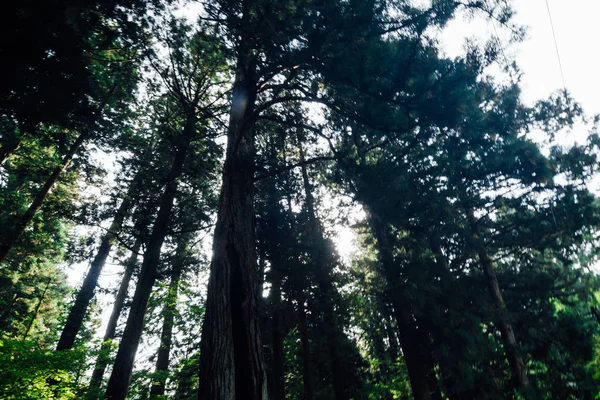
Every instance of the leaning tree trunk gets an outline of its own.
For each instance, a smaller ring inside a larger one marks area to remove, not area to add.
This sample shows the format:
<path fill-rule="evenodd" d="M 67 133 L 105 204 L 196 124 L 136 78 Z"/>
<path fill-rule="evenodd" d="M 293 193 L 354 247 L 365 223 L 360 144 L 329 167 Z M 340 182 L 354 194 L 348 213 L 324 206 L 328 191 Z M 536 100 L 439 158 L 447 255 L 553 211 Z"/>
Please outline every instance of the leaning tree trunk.
<path fill-rule="evenodd" d="M 529 383 L 524 364 L 517 350 L 518 345 L 511 324 L 508 322 L 507 311 L 494 269 L 493 263 L 482 241 L 480 229 L 472 208 L 467 207 L 466 212 L 472 235 L 472 242 L 475 247 L 478 254 L 479 260 L 485 276 L 489 291 L 495 306 L 495 319 L 499 329 L 507 360 L 509 364 L 514 382 L 520 387 L 528 387 Z"/>
<path fill-rule="evenodd" d="M 99 277 L 112 248 L 122 227 L 123 222 L 131 207 L 132 203 L 132 197 L 138 189 L 139 180 L 141 179 L 141 175 L 137 175 L 132 182 L 122 202 L 117 211 L 108 231 L 103 238 L 101 244 L 95 257 L 91 263 L 90 267 L 67 318 L 65 325 L 57 345 L 57 351 L 68 349 L 73 347 L 77 334 L 83 324 L 86 313 L 95 291 Z"/>
<path fill-rule="evenodd" d="M 399 292 L 399 288 L 394 288 L 391 298 L 400 339 L 400 343 L 407 368 L 411 385 L 413 396 L 416 400 L 442 399 L 433 367 L 429 362 L 431 355 L 421 353 L 431 350 L 424 347 L 422 334 L 416 327 L 412 312 L 408 303 Z M 394 270 L 392 250 L 388 238 L 384 222 L 372 214 L 371 223 L 376 238 L 380 261 L 390 287 L 394 287 L 397 280 L 394 276 Z"/>
<path fill-rule="evenodd" d="M 256 93 L 255 84 L 251 70 L 253 63 L 251 51 L 241 46 L 233 92 L 228 132 L 228 137 L 218 215 L 213 241 L 213 255 L 208 286 L 205 317 L 202 329 L 199 400 L 262 400 L 268 397 L 257 308 L 258 303 L 253 217 L 254 166 L 255 148 L 252 117 Z"/>
<path fill-rule="evenodd" d="M 131 254 L 125 265 L 125 271 L 118 290 L 102 343 L 99 355 L 95 365 L 90 383 L 90 392 L 97 392 L 100 388 L 108 362 L 108 354 L 111 342 L 116 336 L 116 332 L 118 321 L 124 306 L 130 282 L 137 264 L 138 253 L 141 247 L 142 242 L 139 236 L 131 250 Z"/>
<path fill-rule="evenodd" d="M 163 324 L 161 332 L 160 342 L 155 369 L 156 376 L 153 379 L 150 394 L 151 399 L 163 398 L 165 391 L 167 375 L 170 361 L 170 354 L 172 343 L 172 336 L 176 312 L 177 312 L 177 298 L 181 276 L 186 263 L 185 257 L 186 257 L 187 240 L 184 238 L 180 238 L 176 251 L 171 273 L 170 282 L 163 312 Z"/>
<path fill-rule="evenodd" d="M 46 294 L 52 282 L 51 276 L 48 280 L 44 290 L 41 295 L 38 301 L 38 303 L 35 309 L 30 322 L 23 336 L 22 341 L 26 340 L 30 333 L 33 327 L 39 313 L 39 311 L 44 300 L 46 296 Z"/>
<path fill-rule="evenodd" d="M 185 159 L 191 138 L 195 128 L 194 123 L 188 122 L 184 134 L 184 141 L 178 149 L 176 153 L 167 178 L 167 182 L 162 197 L 157 217 L 147 244 L 138 281 L 123 336 L 117 354 L 114 366 L 108 384 L 105 397 L 111 400 L 122 400 L 126 398 L 132 374 L 134 360 L 142 333 L 148 302 L 156 277 L 156 273 L 160 257 L 160 251 L 168 230 L 169 221 L 177 189 L 177 182 L 182 172 Z"/>
<path fill-rule="evenodd" d="M 16 136 L 10 136 L 0 147 L 0 166 L 2 166 L 6 160 L 12 153 L 18 149 L 21 143 L 21 138 Z"/>
<path fill-rule="evenodd" d="M 11 249 L 23 233 L 41 206 L 46 197 L 61 175 L 68 167 L 76 154 L 82 146 L 93 133 L 93 128 L 96 118 L 87 125 L 85 132 L 81 133 L 77 138 L 61 161 L 60 165 L 56 167 L 50 176 L 40 190 L 27 210 L 17 221 L 15 225 L 2 240 L 0 243 L 0 263 L 2 263 Z M 98 106 L 95 113 L 97 119 L 100 116 L 119 85 L 115 84 L 102 102 Z"/>
<path fill-rule="evenodd" d="M 68 152 L 63 158 L 60 165 L 56 167 L 50 176 L 40 190 L 27 210 L 17 221 L 14 227 L 9 231 L 0 244 L 0 263 L 4 261 L 8 253 L 23 233 L 33 218 L 51 189 L 55 184 L 60 176 L 67 168 L 77 152 L 89 136 L 89 131 L 79 135 L 75 141 L 71 146 Z"/>

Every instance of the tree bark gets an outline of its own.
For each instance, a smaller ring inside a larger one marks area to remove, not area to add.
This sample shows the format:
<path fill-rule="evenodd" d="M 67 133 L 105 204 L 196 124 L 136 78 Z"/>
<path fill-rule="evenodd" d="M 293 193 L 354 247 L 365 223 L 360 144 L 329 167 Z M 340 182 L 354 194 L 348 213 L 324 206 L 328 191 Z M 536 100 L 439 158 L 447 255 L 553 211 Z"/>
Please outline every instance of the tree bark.
<path fill-rule="evenodd" d="M 118 321 L 124 306 L 130 282 L 137 264 L 138 253 L 141 247 L 142 241 L 138 236 L 132 249 L 132 253 L 126 263 L 126 267 L 115 300 L 102 343 L 100 351 L 100 355 L 97 360 L 95 365 L 90 383 L 90 392 L 96 391 L 100 388 L 108 362 L 108 357 L 102 355 L 109 351 L 110 345 L 110 341 L 115 338 Z"/>
<path fill-rule="evenodd" d="M 400 293 L 398 288 L 394 288 L 391 294 L 391 298 L 398 329 L 402 351 L 407 367 L 413 395 L 416 400 L 423 400 L 442 399 L 433 367 L 428 361 L 432 354 L 422 354 L 428 350 L 423 344 L 423 333 L 418 331 L 409 303 Z M 371 215 L 371 224 L 376 238 L 380 261 L 382 264 L 388 285 L 393 288 L 397 281 L 393 271 L 393 254 L 384 223 L 378 217 Z"/>
<path fill-rule="evenodd" d="M 137 175 L 131 183 L 127 193 L 124 197 L 107 232 L 104 236 L 95 257 L 91 263 L 90 267 L 68 316 L 56 349 L 58 351 L 72 348 L 74 344 L 76 337 L 83 324 L 86 313 L 95 291 L 99 277 L 112 248 L 122 227 L 123 222 L 130 210 L 132 203 L 132 198 L 137 190 L 141 176 Z"/>
<path fill-rule="evenodd" d="M 188 240 L 181 237 L 176 250 L 175 259 L 173 263 L 167 297 L 165 302 L 163 314 L 163 324 L 161 332 L 160 342 L 155 369 L 156 377 L 152 379 L 152 384 L 150 394 L 150 399 L 161 398 L 165 393 L 166 379 L 170 361 L 170 354 L 172 343 L 172 336 L 175 318 L 177 311 L 177 299 L 180 281 L 183 270 L 186 264 L 185 260 Z"/>
<path fill-rule="evenodd" d="M 105 399 L 116 400 L 122 400 L 126 398 L 131 378 L 134 360 L 142 333 L 148 302 L 156 277 L 156 273 L 160 257 L 161 248 L 167 234 L 169 222 L 177 189 L 177 182 L 183 170 L 184 163 L 191 138 L 196 127 L 189 120 L 184 133 L 184 142 L 178 148 L 174 158 L 167 178 L 167 182 L 162 197 L 157 217 L 152 229 L 143 260 L 139 278 L 124 332 L 117 354 L 114 366 L 110 377 L 105 395 Z"/>
<path fill-rule="evenodd" d="M 257 292 L 255 251 L 253 219 L 254 164 L 255 148 L 252 116 L 256 97 L 255 81 L 252 70 L 254 63 L 252 51 L 242 45 L 239 51 L 236 77 L 233 89 L 227 144 L 219 208 L 213 242 L 213 255 L 208 286 L 205 317 L 202 329 L 199 400 L 260 400 L 267 399 L 266 373 L 263 360 L 257 304 L 258 300 Z"/>
<path fill-rule="evenodd" d="M 471 229 L 472 241 L 477 251 L 479 260 L 485 276 L 489 291 L 494 303 L 496 309 L 495 318 L 500 333 L 507 359 L 512 373 L 512 377 L 515 383 L 519 387 L 528 387 L 529 383 L 524 364 L 517 350 L 518 345 L 511 325 L 508 321 L 506 313 L 507 311 L 494 269 L 493 263 L 482 241 L 480 229 L 472 208 L 468 207 L 466 209 L 467 218 Z"/>
<path fill-rule="evenodd" d="M 71 146 L 68 152 L 63 158 L 60 166 L 56 167 L 50 176 L 40 190 L 27 210 L 18 220 L 13 228 L 9 231 L 0 244 L 0 263 L 2 263 L 11 249 L 23 233 L 25 229 L 29 224 L 42 204 L 47 195 L 55 184 L 60 176 L 67 168 L 77 152 L 90 135 L 89 131 L 79 135 L 75 141 Z"/>

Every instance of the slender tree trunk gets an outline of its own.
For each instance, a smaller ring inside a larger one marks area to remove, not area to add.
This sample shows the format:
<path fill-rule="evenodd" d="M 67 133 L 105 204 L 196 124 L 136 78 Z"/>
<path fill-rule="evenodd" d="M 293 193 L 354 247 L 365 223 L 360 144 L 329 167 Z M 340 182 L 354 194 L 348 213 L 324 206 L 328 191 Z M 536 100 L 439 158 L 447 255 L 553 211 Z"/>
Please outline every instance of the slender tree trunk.
<path fill-rule="evenodd" d="M 56 167 L 36 196 L 27 210 L 18 220 L 13 228 L 9 231 L 0 244 L 0 263 L 4 261 L 8 253 L 20 237 L 33 218 L 37 211 L 39 209 L 47 195 L 55 184 L 60 176 L 68 166 L 77 152 L 89 136 L 89 131 L 79 135 L 79 136 L 71 146 L 68 152 L 63 158 L 60 166 Z"/>
<path fill-rule="evenodd" d="M 284 349 L 284 339 L 282 329 L 282 313 L 281 288 L 281 278 L 279 272 L 273 272 L 274 277 L 269 296 L 270 304 L 273 310 L 271 322 L 272 366 L 272 400 L 285 400 L 285 373 L 284 362 L 285 358 Z M 270 268 L 280 268 L 280 264 L 274 264 Z"/>
<path fill-rule="evenodd" d="M 132 182 L 122 202 L 117 211 L 108 231 L 104 236 L 95 257 L 91 263 L 90 267 L 69 314 L 57 346 L 57 351 L 73 348 L 76 337 L 83 324 L 86 313 L 95 291 L 99 277 L 112 248 L 122 227 L 123 222 L 131 207 L 132 203 L 132 197 L 138 189 L 139 181 L 142 176 L 137 176 Z"/>
<path fill-rule="evenodd" d="M 173 263 L 168 291 L 163 313 L 163 323 L 160 340 L 160 346 L 158 351 L 155 372 L 157 376 L 153 379 L 150 394 L 151 399 L 161 398 L 165 393 L 166 382 L 170 359 L 170 354 L 172 343 L 172 336 L 175 318 L 177 311 L 177 298 L 181 276 L 186 263 L 185 259 L 188 242 L 186 238 L 180 238 L 176 251 L 175 259 Z"/>
<path fill-rule="evenodd" d="M 228 133 L 228 138 L 219 208 L 213 243 L 213 253 L 202 334 L 201 350 L 199 400 L 260 400 L 267 399 L 266 373 L 263 360 L 257 304 L 257 287 L 253 216 L 253 181 L 255 149 L 252 117 L 256 93 L 254 79 L 251 72 L 254 63 L 251 51 L 241 46 L 233 92 Z"/>
<path fill-rule="evenodd" d="M 317 279 L 317 283 L 321 292 L 321 301 L 319 302 L 325 317 L 323 329 L 328 345 L 331 372 L 333 380 L 333 387 L 336 400 L 343 400 L 348 398 L 347 389 L 347 384 L 343 378 L 344 367 L 340 359 L 339 342 L 343 334 L 339 328 L 333 307 L 334 300 L 337 296 L 332 280 L 331 273 L 331 267 L 333 262 L 326 246 L 321 227 L 315 213 L 314 204 L 308 173 L 305 165 L 302 165 L 301 169 L 305 194 L 305 200 L 310 226 L 310 233 L 316 246 L 314 250 L 314 256 L 316 260 L 315 271 L 315 275 Z M 300 162 L 304 161 L 304 154 L 300 145 Z"/>
<path fill-rule="evenodd" d="M 37 211 L 41 206 L 44 200 L 61 175 L 68 167 L 75 155 L 86 141 L 93 133 L 93 125 L 96 121 L 95 119 L 88 124 L 85 132 L 80 134 L 72 145 L 67 153 L 63 158 L 60 165 L 56 167 L 36 196 L 26 212 L 19 218 L 15 225 L 2 240 L 0 243 L 0 263 L 2 263 L 11 249 L 20 237 L 35 215 Z M 100 116 L 111 98 L 118 87 L 118 83 L 115 83 L 103 101 L 98 105 L 95 115 Z"/>
<path fill-rule="evenodd" d="M 100 388 L 108 362 L 108 352 L 110 348 L 110 342 L 115 338 L 118 321 L 124 306 L 130 282 L 136 267 L 138 255 L 142 242 L 138 236 L 132 249 L 132 253 L 126 263 L 125 267 L 125 271 L 118 290 L 102 343 L 99 356 L 95 365 L 90 383 L 90 392 L 97 392 Z"/>
<path fill-rule="evenodd" d="M 512 374 L 513 379 L 519 387 L 528 387 L 529 383 L 524 364 L 517 350 L 518 345 L 511 325 L 508 321 L 506 313 L 507 311 L 494 269 L 493 263 L 482 241 L 480 229 L 472 208 L 467 207 L 466 212 L 472 235 L 472 241 L 475 247 L 485 276 L 489 291 L 494 303 L 496 310 L 496 314 L 495 319 L 501 334 L 503 344 L 506 355 Z"/>
<path fill-rule="evenodd" d="M 298 297 L 298 312 L 299 330 L 302 350 L 304 395 L 304 400 L 316 400 L 315 393 L 314 370 L 311 354 L 309 334 L 306 317 L 305 298 L 302 290 Z"/>
<path fill-rule="evenodd" d="M 5 143 L 4 142 L 0 148 L 0 166 L 2 166 L 10 154 L 11 154 L 18 149 L 21 143 L 21 139 L 15 137 Z"/>
<path fill-rule="evenodd" d="M 23 336 L 22 340 L 26 340 L 30 333 L 37 318 L 39 311 L 44 300 L 47 292 L 52 282 L 52 278 L 48 278 L 48 280 L 44 290 L 38 301 L 30 322 Z"/>
<path fill-rule="evenodd" d="M 193 381 L 196 376 L 197 378 L 198 368 L 198 363 L 195 363 L 184 366 L 179 373 L 177 379 L 178 382 L 174 397 L 173 396 L 174 400 L 187 400 L 191 399 L 196 392 L 194 391 L 193 386 Z"/>
<path fill-rule="evenodd" d="M 122 400 L 126 398 L 131 378 L 134 360 L 142 333 L 148 302 L 156 277 L 156 273 L 160 257 L 161 248 L 167 234 L 169 222 L 177 189 L 177 182 L 182 172 L 190 140 L 195 129 L 194 123 L 189 120 L 184 133 L 184 142 L 177 150 L 167 178 L 167 182 L 162 197 L 156 221 L 153 226 L 144 256 L 139 278 L 124 332 L 117 354 L 115 362 L 107 387 L 105 398 L 112 400 Z"/>
<path fill-rule="evenodd" d="M 299 287 L 296 297 L 298 305 L 297 314 L 302 353 L 303 373 L 303 400 L 315 400 L 315 393 L 314 370 L 311 353 L 309 332 L 307 322 L 306 310 L 305 305 L 306 301 L 304 289 L 307 285 L 306 278 L 301 271 L 300 280 L 297 286 Z M 288 191 L 286 196 L 289 212 L 293 209 L 292 199 Z M 297 234 L 295 220 L 292 215 L 291 222 L 291 228 L 295 238 Z"/>
<path fill-rule="evenodd" d="M 414 318 L 408 303 L 399 292 L 399 288 L 395 288 L 391 294 L 391 298 L 399 333 L 402 351 L 407 367 L 413 395 L 416 400 L 424 400 L 441 399 L 438 384 L 431 385 L 438 380 L 428 360 L 431 355 L 421 354 L 424 350 L 422 334 L 416 327 Z M 379 252 L 379 256 L 389 285 L 393 288 L 397 280 L 394 276 L 393 257 L 384 222 L 372 214 L 371 222 L 375 235 Z"/>

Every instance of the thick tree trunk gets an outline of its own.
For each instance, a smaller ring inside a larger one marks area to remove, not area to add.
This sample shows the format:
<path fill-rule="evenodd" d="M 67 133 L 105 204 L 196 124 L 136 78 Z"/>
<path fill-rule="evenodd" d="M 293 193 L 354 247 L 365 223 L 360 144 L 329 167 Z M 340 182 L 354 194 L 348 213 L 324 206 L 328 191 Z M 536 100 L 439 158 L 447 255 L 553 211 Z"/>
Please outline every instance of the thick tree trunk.
<path fill-rule="evenodd" d="M 390 294 L 399 333 L 402 351 L 407 367 L 413 395 L 416 400 L 423 400 L 442 399 L 433 367 L 428 361 L 432 356 L 422 353 L 428 350 L 422 341 L 427 339 L 422 337 L 423 333 L 417 329 L 414 318 L 408 303 L 397 288 Z M 377 243 L 380 258 L 389 286 L 393 287 L 397 280 L 394 276 L 393 257 L 384 222 L 372 214 L 371 221 Z"/>
<path fill-rule="evenodd" d="M 83 324 L 86 313 L 95 291 L 99 277 L 112 248 L 122 227 L 123 222 L 131 207 L 132 203 L 132 197 L 138 189 L 138 184 L 141 177 L 137 176 L 132 182 L 117 211 L 108 231 L 103 238 L 101 244 L 95 257 L 91 263 L 90 267 L 67 318 L 66 322 L 57 346 L 57 351 L 73 348 L 76 337 Z"/>
<path fill-rule="evenodd" d="M 89 136 L 89 131 L 80 135 L 71 146 L 68 152 L 63 158 L 60 166 L 56 167 L 50 176 L 40 190 L 27 210 L 18 220 L 13 228 L 9 231 L 0 244 L 0 263 L 2 263 L 11 249 L 20 237 L 33 218 L 51 189 L 55 184 L 60 176 L 67 168 L 77 152 Z"/>
<path fill-rule="evenodd" d="M 496 310 L 495 320 L 500 331 L 503 344 L 514 382 L 520 387 L 528 387 L 529 383 L 524 364 L 517 350 L 518 345 L 511 325 L 508 321 L 506 313 L 506 308 L 494 269 L 493 263 L 482 241 L 480 229 L 472 208 L 467 208 L 466 212 L 472 235 L 472 241 L 478 254 L 479 260 L 485 276 L 489 291 L 494 303 Z"/>
<path fill-rule="evenodd" d="M 155 372 L 157 376 L 153 379 L 150 394 L 150 399 L 162 398 L 165 393 L 166 381 L 170 360 L 170 354 L 172 343 L 172 336 L 175 318 L 177 311 L 177 299 L 180 281 L 183 270 L 186 264 L 185 260 L 188 240 L 181 238 L 176 250 L 175 259 L 173 263 L 167 297 L 165 303 L 163 314 L 163 323 L 160 340 L 160 346 L 158 351 Z"/>
<path fill-rule="evenodd" d="M 233 91 L 228 133 L 228 138 L 218 216 L 213 241 L 213 254 L 207 296 L 205 317 L 202 329 L 199 400 L 262 400 L 268 398 L 257 305 L 257 287 L 253 216 L 253 182 L 255 149 L 252 117 L 256 90 L 251 70 L 253 63 L 251 51 L 241 47 Z"/>
<path fill-rule="evenodd" d="M 100 354 L 95 365 L 90 383 L 90 392 L 97 392 L 101 386 L 105 371 L 108 364 L 108 355 L 106 354 L 110 348 L 110 342 L 115 338 L 118 321 L 124 306 L 130 282 L 137 264 L 138 253 L 141 247 L 142 242 L 140 238 L 137 238 L 132 250 L 131 254 L 125 265 L 125 271 L 121 281 L 107 326 L 101 347 Z"/>
<path fill-rule="evenodd" d="M 302 291 L 298 298 L 298 315 L 299 329 L 302 351 L 304 395 L 304 400 L 316 400 L 315 393 L 314 370 L 311 354 L 309 334 L 306 317 L 305 298 Z"/>
<path fill-rule="evenodd" d="M 184 134 L 184 141 L 178 149 L 175 156 L 167 178 L 167 182 L 162 197 L 156 221 L 153 226 L 144 256 L 139 278 L 124 332 L 117 354 L 114 366 L 108 384 L 105 397 L 111 400 L 122 400 L 126 398 L 131 378 L 134 360 L 142 333 L 148 302 L 156 277 L 156 273 L 160 257 L 161 248 L 167 234 L 169 222 L 177 189 L 177 182 L 183 170 L 184 163 L 191 138 L 195 128 L 194 123 L 188 122 Z"/>

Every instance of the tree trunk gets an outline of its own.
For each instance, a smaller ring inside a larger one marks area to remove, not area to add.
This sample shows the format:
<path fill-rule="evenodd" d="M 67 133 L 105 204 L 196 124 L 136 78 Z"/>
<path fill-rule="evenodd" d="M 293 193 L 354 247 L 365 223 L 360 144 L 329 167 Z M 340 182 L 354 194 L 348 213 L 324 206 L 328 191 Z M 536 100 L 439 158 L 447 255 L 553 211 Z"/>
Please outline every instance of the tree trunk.
<path fill-rule="evenodd" d="M 2 166 L 10 154 L 11 154 L 18 149 L 21 143 L 21 139 L 18 137 L 10 137 L 7 141 L 0 146 L 0 166 Z"/>
<path fill-rule="evenodd" d="M 74 344 L 77 334 L 83 324 L 86 313 L 95 291 L 99 277 L 112 248 L 122 227 L 123 222 L 131 207 L 132 203 L 132 197 L 138 189 L 139 181 L 142 177 L 138 175 L 131 183 L 127 193 L 123 199 L 107 232 L 103 238 L 101 244 L 95 257 L 91 263 L 90 267 L 68 316 L 56 349 L 58 351 L 72 348 Z"/>
<path fill-rule="evenodd" d="M 428 361 L 432 355 L 422 354 L 425 350 L 423 343 L 422 333 L 417 329 L 414 318 L 407 300 L 403 298 L 398 288 L 394 288 L 397 281 L 394 274 L 392 251 L 384 223 L 377 216 L 371 215 L 371 224 L 374 231 L 380 258 L 389 286 L 393 288 L 391 298 L 398 329 L 402 351 L 407 367 L 413 395 L 416 400 L 442 399 L 433 367 Z"/>
<path fill-rule="evenodd" d="M 270 304 L 272 308 L 271 332 L 272 354 L 272 400 L 285 400 L 285 384 L 284 363 L 285 359 L 284 346 L 284 339 L 282 329 L 282 313 L 281 288 L 281 280 L 280 273 L 273 271 L 273 268 L 279 268 L 281 264 L 273 264 L 271 268 L 274 276 L 269 296 Z"/>
<path fill-rule="evenodd" d="M 302 291 L 298 297 L 298 310 L 299 330 L 302 350 L 303 372 L 304 394 L 304 400 L 315 400 L 315 393 L 314 370 L 310 348 L 310 342 L 308 328 L 306 318 L 305 297 Z"/>
<path fill-rule="evenodd" d="M 199 363 L 195 362 L 191 364 L 186 364 L 179 372 L 177 378 L 177 387 L 173 399 L 176 400 L 188 400 L 194 398 L 195 391 L 193 387 L 194 378 L 196 378 L 198 373 L 198 364 Z"/>
<path fill-rule="evenodd" d="M 242 46 L 239 51 L 237 70 L 233 91 L 228 133 L 228 138 L 219 208 L 213 242 L 213 255 L 208 286 L 205 317 L 202 329 L 199 400 L 262 400 L 268 397 L 260 334 L 260 325 L 258 316 L 256 270 L 253 218 L 254 165 L 255 149 L 252 117 L 256 93 L 254 79 L 251 72 L 253 61 L 251 51 Z"/>
<path fill-rule="evenodd" d="M 20 237 L 35 215 L 37 211 L 41 206 L 45 198 L 57 181 L 60 176 L 67 168 L 76 154 L 85 142 L 93 133 L 93 125 L 96 121 L 95 119 L 88 124 L 85 132 L 80 134 L 72 145 L 67 153 L 63 158 L 60 165 L 55 168 L 53 172 L 42 187 L 25 213 L 18 220 L 15 225 L 2 240 L 0 243 L 0 263 L 2 263 L 11 249 Z M 96 118 L 100 116 L 111 98 L 118 87 L 118 83 L 115 83 L 105 98 L 98 106 L 95 113 Z"/>
<path fill-rule="evenodd" d="M 35 214 L 42 204 L 45 198 L 60 176 L 66 169 L 77 152 L 89 136 L 89 131 L 80 135 L 71 146 L 68 152 L 62 160 L 61 165 L 55 168 L 53 172 L 40 190 L 27 210 L 18 220 L 12 230 L 9 231 L 0 244 L 0 263 L 2 263 L 11 249 L 20 237 L 35 215 Z"/>
<path fill-rule="evenodd" d="M 160 257 L 161 248 L 167 234 L 169 222 L 177 189 L 177 182 L 183 170 L 184 163 L 191 138 L 195 128 L 194 123 L 188 122 L 184 134 L 184 143 L 178 148 L 168 175 L 166 186 L 163 193 L 157 217 L 152 229 L 143 260 L 139 278 L 124 332 L 117 354 L 115 362 L 107 387 L 105 398 L 112 400 L 122 400 L 126 398 L 131 378 L 134 360 L 142 333 L 148 302 L 156 277 L 156 273 Z"/>
<path fill-rule="evenodd" d="M 493 263 L 482 241 L 480 229 L 472 208 L 467 207 L 466 212 L 472 235 L 472 241 L 477 251 L 480 263 L 484 272 L 489 291 L 494 303 L 496 310 L 495 320 L 500 331 L 503 344 L 506 355 L 512 374 L 512 378 L 518 387 L 528 387 L 529 383 L 523 362 L 517 351 L 518 346 L 516 340 L 512 327 L 508 321 L 506 313 L 506 308 L 494 269 Z"/>
<path fill-rule="evenodd" d="M 172 343 L 172 336 L 175 318 L 177 311 L 177 298 L 181 276 L 186 263 L 187 238 L 180 238 L 176 251 L 175 259 L 173 263 L 168 291 L 163 313 L 163 323 L 160 340 L 160 346 L 158 352 L 155 370 L 157 376 L 153 378 L 150 394 L 151 399 L 161 398 L 164 396 L 167 376 L 170 360 L 170 354 Z"/>
<path fill-rule="evenodd" d="M 331 273 L 333 261 L 327 248 L 321 227 L 315 213 L 314 204 L 308 173 L 305 165 L 302 165 L 301 169 L 305 194 L 305 199 L 310 227 L 309 234 L 313 236 L 313 241 L 316 245 L 314 250 L 315 264 L 315 275 L 321 295 L 320 307 L 323 309 L 325 319 L 322 328 L 328 344 L 331 374 L 333 379 L 333 387 L 336 400 L 343 400 L 348 398 L 347 389 L 347 384 L 343 378 L 344 367 L 340 359 L 339 342 L 343 333 L 339 328 L 333 307 L 334 300 L 337 296 L 332 280 Z M 300 147 L 300 161 L 304 162 L 304 156 L 301 144 Z"/>
<path fill-rule="evenodd" d="M 48 290 L 52 282 L 52 278 L 48 278 L 48 280 L 44 290 L 38 301 L 38 303 L 35 309 L 30 322 L 23 336 L 22 340 L 26 340 L 33 327 L 34 324 L 37 317 L 42 304 Z"/>
<path fill-rule="evenodd" d="M 102 343 L 99 356 L 95 365 L 90 383 L 90 392 L 99 390 L 108 362 L 108 352 L 110 348 L 110 341 L 115 338 L 118 321 L 124 306 L 130 282 L 137 264 L 138 253 L 141 247 L 142 240 L 138 237 L 132 249 L 132 253 L 126 263 L 126 267 L 115 300 Z"/>

